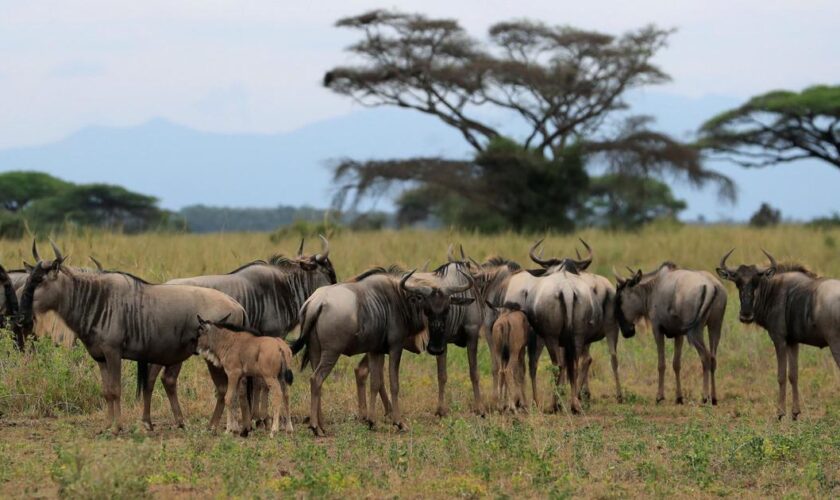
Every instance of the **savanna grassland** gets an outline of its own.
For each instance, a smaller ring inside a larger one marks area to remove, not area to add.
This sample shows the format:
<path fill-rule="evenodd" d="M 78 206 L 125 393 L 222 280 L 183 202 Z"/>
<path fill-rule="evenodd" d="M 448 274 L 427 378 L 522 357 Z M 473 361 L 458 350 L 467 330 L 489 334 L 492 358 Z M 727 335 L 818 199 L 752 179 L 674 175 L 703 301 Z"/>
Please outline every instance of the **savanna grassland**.
<path fill-rule="evenodd" d="M 353 361 L 344 357 L 325 384 L 324 407 L 328 437 L 315 440 L 301 420 L 308 413 L 310 369 L 297 374 L 292 393 L 296 432 L 272 439 L 262 430 L 245 439 L 204 430 L 214 402 L 212 384 L 200 359 L 188 360 L 179 382 L 188 429 L 175 429 L 162 388 L 157 387 L 152 411 L 157 430 L 148 434 L 139 424 L 141 406 L 134 402 L 134 365 L 123 363 L 123 432 L 118 438 L 106 433 L 98 370 L 82 347 L 55 346 L 48 338 L 35 343 L 32 353 L 16 354 L 7 335 L 0 343 L 0 496 L 130 497 L 283 496 L 418 497 L 610 497 L 641 496 L 840 497 L 840 373 L 827 350 L 801 348 L 800 373 L 803 413 L 799 421 L 775 419 L 776 364 L 772 345 L 764 330 L 739 324 L 737 294 L 728 283 L 729 301 L 718 360 L 719 407 L 701 406 L 701 367 L 696 351 L 687 347 L 683 356 L 683 382 L 688 404 L 676 406 L 671 362 L 672 342 L 667 343 L 666 401 L 656 405 L 657 355 L 651 334 L 642 327 L 634 339 L 620 339 L 619 357 L 626 402 L 616 403 L 605 343 L 593 346 L 592 398 L 582 415 L 550 414 L 537 410 L 515 416 L 489 413 L 485 419 L 473 414 L 465 350 L 450 346 L 448 390 L 451 414 L 443 419 L 432 416 L 436 405 L 435 363 L 429 355 L 404 355 L 401 397 L 410 432 L 398 433 L 382 418 L 373 432 L 356 419 Z M 731 262 L 764 262 L 760 247 L 768 248 L 780 261 L 795 259 L 828 276 L 840 276 L 840 231 L 818 231 L 792 225 L 764 231 L 731 227 L 666 227 L 629 234 L 583 231 L 578 235 L 548 237 L 545 254 L 574 254 L 575 236 L 583 236 L 595 249 L 594 271 L 611 277 L 611 267 L 642 266 L 646 271 L 668 258 L 686 267 L 713 270 L 723 252 L 737 246 Z M 88 254 L 99 258 L 107 267 L 127 270 L 154 282 L 195 274 L 226 272 L 247 261 L 297 249 L 297 241 L 272 242 L 263 234 L 121 236 L 95 233 L 56 238 L 72 265 L 86 266 Z M 374 265 L 397 263 L 410 268 L 443 261 L 448 242 L 461 243 L 475 259 L 501 254 L 525 264 L 531 237 L 509 234 L 495 236 L 407 231 L 339 234 L 331 238 L 332 257 L 341 280 Z M 11 268 L 29 256 L 27 240 L 0 244 L 0 262 Z M 489 352 L 482 340 L 480 359 L 483 394 L 490 396 Z M 544 404 L 550 396 L 550 365 L 545 355 L 539 371 Z"/>

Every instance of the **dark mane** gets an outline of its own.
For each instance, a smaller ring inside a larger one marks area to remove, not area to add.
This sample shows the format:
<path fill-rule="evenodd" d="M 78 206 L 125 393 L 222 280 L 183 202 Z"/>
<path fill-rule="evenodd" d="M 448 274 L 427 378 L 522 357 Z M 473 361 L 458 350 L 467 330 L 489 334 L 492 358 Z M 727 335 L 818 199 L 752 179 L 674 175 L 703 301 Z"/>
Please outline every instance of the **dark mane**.
<path fill-rule="evenodd" d="M 282 268 L 297 268 L 297 261 L 293 259 L 286 257 L 281 254 L 273 254 L 267 261 L 265 260 L 259 259 L 245 264 L 226 274 L 235 274 L 250 267 L 260 265 L 270 265 Z"/>
<path fill-rule="evenodd" d="M 240 271 L 247 268 L 257 265 L 265 265 L 269 264 L 266 261 L 262 260 L 256 260 L 251 262 L 250 262 L 243 265 L 228 273 L 226 274 L 235 274 Z"/>
<path fill-rule="evenodd" d="M 660 270 L 664 268 L 666 268 L 670 270 L 675 270 L 679 268 L 677 264 L 672 261 L 665 261 L 659 266 L 658 270 Z"/>
<path fill-rule="evenodd" d="M 796 273 L 796 272 L 804 274 L 809 277 L 814 279 L 818 279 L 820 277 L 815 273 L 802 264 L 790 262 L 786 262 L 777 265 L 776 270 L 777 274 L 786 273 Z"/>
<path fill-rule="evenodd" d="M 505 302 L 503 306 L 501 306 L 505 309 L 512 311 L 521 311 L 521 307 L 519 303 L 513 302 Z"/>
<path fill-rule="evenodd" d="M 347 281 L 350 282 L 358 282 L 363 280 L 371 276 L 383 274 L 396 275 L 401 275 L 405 273 L 403 269 L 396 265 L 392 265 L 387 268 L 381 267 L 375 267 L 367 270 L 352 278 Z"/>
<path fill-rule="evenodd" d="M 74 268 L 73 272 L 82 274 L 87 275 L 91 275 L 95 276 L 98 275 L 115 274 L 123 276 L 137 283 L 148 285 L 156 285 L 148 281 L 131 273 L 125 271 L 113 270 L 105 270 L 101 271 L 84 268 Z"/>
<path fill-rule="evenodd" d="M 248 333 L 260 337 L 265 335 L 253 328 L 244 326 L 236 325 L 226 322 L 207 322 L 215 327 L 228 330 L 234 332 L 239 332 Z"/>
<path fill-rule="evenodd" d="M 509 259 L 499 256 L 494 256 L 487 260 L 481 267 L 487 267 L 506 266 L 509 270 L 513 271 L 517 271 L 522 269 L 521 265 Z"/>

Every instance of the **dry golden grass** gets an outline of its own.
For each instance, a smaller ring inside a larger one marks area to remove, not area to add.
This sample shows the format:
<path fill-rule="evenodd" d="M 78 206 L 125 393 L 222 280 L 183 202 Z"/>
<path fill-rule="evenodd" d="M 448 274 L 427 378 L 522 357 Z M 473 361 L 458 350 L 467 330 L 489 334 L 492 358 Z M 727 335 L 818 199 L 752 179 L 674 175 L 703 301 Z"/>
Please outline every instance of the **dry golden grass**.
<path fill-rule="evenodd" d="M 838 496 L 840 487 L 840 373 L 827 351 L 803 347 L 800 360 L 803 415 L 799 422 L 775 420 L 775 360 L 772 346 L 764 331 L 737 323 L 737 296 L 729 284 L 730 298 L 718 360 L 719 407 L 700 406 L 701 373 L 698 355 L 687 349 L 683 357 L 683 384 L 689 404 L 675 406 L 669 353 L 665 403 L 655 404 L 656 358 L 654 342 L 647 331 L 619 344 L 620 371 L 628 402 L 617 404 L 612 397 L 612 377 L 604 343 L 593 347 L 592 399 L 582 416 L 550 415 L 535 410 L 515 417 L 492 414 L 483 419 L 470 412 L 471 394 L 464 351 L 453 347 L 449 355 L 450 418 L 432 417 L 436 401 L 435 362 L 428 356 L 405 355 L 402 373 L 404 411 L 412 431 L 398 435 L 383 419 L 373 432 L 355 420 L 355 390 L 352 373 L 354 360 L 343 359 L 326 383 L 324 406 L 329 437 L 318 441 L 298 422 L 295 434 L 271 440 L 262 431 L 245 440 L 203 430 L 213 404 L 212 385 L 200 360 L 190 359 L 181 375 L 180 392 L 190 427 L 185 431 L 174 429 L 163 392 L 158 386 L 152 410 L 159 429 L 147 434 L 138 426 L 140 406 L 132 402 L 134 366 L 124 366 L 124 433 L 116 438 L 98 432 L 105 426 L 97 369 L 82 348 L 67 349 L 39 341 L 35 353 L 20 356 L 6 339 L 0 343 L 0 494 L 7 496 L 274 496 L 533 497 L 577 495 L 589 497 L 648 496 Z M 595 272 L 611 276 L 611 267 L 640 266 L 647 270 L 667 259 L 686 267 L 712 270 L 725 250 L 737 246 L 732 262 L 762 262 L 761 246 L 781 260 L 799 260 L 823 275 L 840 277 L 840 231 L 816 231 L 792 225 L 761 231 L 737 227 L 662 227 L 627 235 L 588 230 L 574 236 L 549 236 L 546 254 L 572 254 L 579 235 L 596 249 Z M 73 265 L 87 265 L 87 255 L 94 255 L 110 268 L 124 269 L 156 282 L 180 276 L 229 271 L 246 261 L 296 249 L 297 241 L 271 242 L 265 234 L 127 236 L 93 233 L 57 239 Z M 409 268 L 443 261 L 448 243 L 461 243 L 477 259 L 500 254 L 526 264 L 531 237 L 513 234 L 490 236 L 442 232 L 341 233 L 330 240 L 339 278 L 348 277 L 371 266 L 397 263 Z M 308 372 L 298 373 L 293 389 L 293 414 L 301 418 L 308 413 Z M 0 262 L 10 267 L 29 257 L 28 241 L 0 245 Z M 483 343 L 480 352 L 483 394 L 490 396 L 489 356 Z M 544 402 L 550 397 L 548 357 L 542 360 L 540 378 Z"/>

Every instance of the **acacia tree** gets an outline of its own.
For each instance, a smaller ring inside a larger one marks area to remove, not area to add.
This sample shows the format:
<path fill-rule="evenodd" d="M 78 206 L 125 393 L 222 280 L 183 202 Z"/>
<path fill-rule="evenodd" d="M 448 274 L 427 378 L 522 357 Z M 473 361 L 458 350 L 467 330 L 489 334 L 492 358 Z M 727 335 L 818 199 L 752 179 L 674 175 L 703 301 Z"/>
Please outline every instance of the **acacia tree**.
<path fill-rule="evenodd" d="M 715 155 L 719 155 L 746 167 L 761 167 L 810 158 L 820 159 L 840 169 L 840 85 L 834 86 L 813 86 L 798 93 L 789 91 L 775 91 L 754 97 L 741 106 L 717 115 L 701 126 L 699 145 Z"/>
<path fill-rule="evenodd" d="M 527 130 L 515 142 L 522 153 L 509 163 L 511 170 L 544 168 L 532 155 L 553 163 L 554 170 L 571 169 L 562 182 L 577 178 L 576 192 L 585 193 L 587 175 L 576 171 L 588 161 L 603 160 L 611 170 L 631 170 L 637 174 L 676 174 L 699 186 L 710 181 L 718 183 L 724 196 L 735 196 L 731 180 L 703 168 L 697 151 L 647 127 L 649 120 L 631 117 L 624 126 L 614 126 L 628 106 L 624 97 L 629 90 L 667 81 L 668 77 L 651 59 L 665 45 L 670 32 L 651 25 L 617 36 L 563 26 L 558 27 L 525 20 L 498 23 L 490 27 L 486 43 L 469 36 L 456 20 L 379 10 L 339 20 L 337 26 L 358 30 L 363 37 L 347 50 L 357 58 L 357 64 L 335 68 L 325 74 L 324 85 L 367 106 L 398 106 L 434 116 L 458 130 L 476 152 L 475 162 L 427 158 L 373 162 L 342 161 L 337 167 L 335 177 L 340 186 L 337 202 L 342 203 L 350 192 L 359 197 L 379 193 L 401 183 L 424 188 L 426 193 L 453 193 L 482 204 L 495 213 L 504 212 L 498 205 L 498 191 L 484 178 L 492 161 L 486 153 L 502 140 L 506 147 L 494 148 L 511 158 L 510 143 L 488 117 L 487 108 L 517 117 Z M 566 226 L 580 200 L 565 195 L 553 203 L 527 203 L 564 214 L 561 226 Z M 513 210 L 505 212 L 510 223 Z M 419 198 L 411 198 L 415 209 Z"/>

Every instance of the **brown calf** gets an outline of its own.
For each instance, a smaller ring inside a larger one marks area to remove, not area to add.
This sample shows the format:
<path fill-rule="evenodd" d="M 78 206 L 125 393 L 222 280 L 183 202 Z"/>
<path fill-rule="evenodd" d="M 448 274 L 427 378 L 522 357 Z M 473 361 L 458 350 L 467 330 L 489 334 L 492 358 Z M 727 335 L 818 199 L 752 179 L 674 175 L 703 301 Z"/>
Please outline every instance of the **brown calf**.
<path fill-rule="evenodd" d="M 518 304 L 508 303 L 501 307 L 497 307 L 488 302 L 488 306 L 498 313 L 498 318 L 494 322 L 489 340 L 493 364 L 495 370 L 494 377 L 496 384 L 494 388 L 495 397 L 500 410 L 516 412 L 517 407 L 525 407 L 524 384 L 524 360 L 530 327 L 525 314 L 520 309 Z"/>
<path fill-rule="evenodd" d="M 285 432 L 293 432 L 291 419 L 288 388 L 293 383 L 293 374 L 291 370 L 292 354 L 288 344 L 280 338 L 261 336 L 258 332 L 222 322 L 209 322 L 198 316 L 199 324 L 197 350 L 198 354 L 215 366 L 224 370 L 228 381 L 228 389 L 225 395 L 225 404 L 228 409 L 228 429 L 237 429 L 235 409 L 238 405 L 239 382 L 242 377 L 258 377 L 264 380 L 270 391 L 274 393 L 275 412 L 271 429 L 272 438 L 279 429 L 280 421 L 280 404 L 281 394 L 286 419 Z M 245 404 L 242 419 L 244 426 L 241 434 L 246 436 L 250 429 L 251 418 Z"/>

